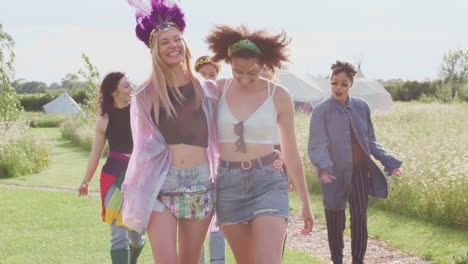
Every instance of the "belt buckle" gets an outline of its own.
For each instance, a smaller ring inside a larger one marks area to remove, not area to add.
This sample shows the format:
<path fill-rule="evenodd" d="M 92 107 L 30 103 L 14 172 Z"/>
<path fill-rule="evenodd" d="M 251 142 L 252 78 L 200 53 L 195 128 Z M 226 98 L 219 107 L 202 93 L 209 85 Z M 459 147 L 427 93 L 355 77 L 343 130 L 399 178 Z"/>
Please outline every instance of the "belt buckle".
<path fill-rule="evenodd" d="M 249 160 L 244 160 L 242 161 L 241 162 L 241 167 L 243 170 L 247 170 L 251 168 L 252 166 L 252 162 Z M 245 167 L 245 162 L 248 163 L 248 168 L 246 165 Z"/>

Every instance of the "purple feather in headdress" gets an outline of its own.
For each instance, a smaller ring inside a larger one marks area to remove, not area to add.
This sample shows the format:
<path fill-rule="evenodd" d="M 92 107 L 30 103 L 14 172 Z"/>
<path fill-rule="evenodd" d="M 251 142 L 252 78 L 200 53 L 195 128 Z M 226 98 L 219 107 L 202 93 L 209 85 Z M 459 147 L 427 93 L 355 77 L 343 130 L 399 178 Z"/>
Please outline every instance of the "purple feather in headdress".
<path fill-rule="evenodd" d="M 157 31 L 163 29 L 176 26 L 177 29 L 183 32 L 185 28 L 185 19 L 182 11 L 173 1 L 163 0 L 151 0 L 151 6 L 147 5 L 143 0 L 128 0 L 129 4 L 133 6 L 137 9 L 136 14 L 137 25 L 135 29 L 137 37 L 149 47 L 150 35 L 154 28 Z"/>

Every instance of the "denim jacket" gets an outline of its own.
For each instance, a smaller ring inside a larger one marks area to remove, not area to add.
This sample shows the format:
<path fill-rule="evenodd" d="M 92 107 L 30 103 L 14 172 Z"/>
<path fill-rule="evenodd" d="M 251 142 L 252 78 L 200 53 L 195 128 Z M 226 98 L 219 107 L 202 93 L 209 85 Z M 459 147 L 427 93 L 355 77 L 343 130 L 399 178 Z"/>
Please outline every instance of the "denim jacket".
<path fill-rule="evenodd" d="M 350 122 L 355 135 L 367 157 L 368 166 L 368 176 L 370 180 L 369 190 L 369 194 L 375 197 L 382 198 L 388 198 L 388 189 L 386 177 L 373 161 L 370 155 L 381 162 L 389 176 L 394 169 L 400 168 L 402 162 L 389 155 L 376 140 L 372 123 L 370 109 L 367 103 L 363 100 L 349 95 L 346 104 L 343 104 L 331 97 L 317 106 L 313 111 L 310 126 L 310 130 L 308 148 L 308 154 L 311 161 L 317 169 L 319 180 L 321 171 L 327 170 L 330 174 L 337 178 L 332 183 L 325 184 L 320 181 L 323 197 L 323 203 L 325 208 L 332 210 L 337 210 L 346 208 L 346 204 L 351 191 L 352 174 L 353 170 L 352 150 L 350 128 Z"/>

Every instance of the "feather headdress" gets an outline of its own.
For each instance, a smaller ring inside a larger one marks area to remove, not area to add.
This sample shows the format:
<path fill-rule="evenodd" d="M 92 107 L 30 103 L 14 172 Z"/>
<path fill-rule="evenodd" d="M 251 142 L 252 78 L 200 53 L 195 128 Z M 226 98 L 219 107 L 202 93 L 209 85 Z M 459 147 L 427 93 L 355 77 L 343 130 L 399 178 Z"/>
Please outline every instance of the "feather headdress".
<path fill-rule="evenodd" d="M 129 4 L 136 8 L 136 21 L 137 23 L 135 31 L 138 38 L 151 48 L 153 39 L 155 34 L 162 30 L 172 29 L 176 29 L 183 33 L 185 26 L 185 18 L 182 11 L 173 1 L 167 0 L 128 0 Z"/>

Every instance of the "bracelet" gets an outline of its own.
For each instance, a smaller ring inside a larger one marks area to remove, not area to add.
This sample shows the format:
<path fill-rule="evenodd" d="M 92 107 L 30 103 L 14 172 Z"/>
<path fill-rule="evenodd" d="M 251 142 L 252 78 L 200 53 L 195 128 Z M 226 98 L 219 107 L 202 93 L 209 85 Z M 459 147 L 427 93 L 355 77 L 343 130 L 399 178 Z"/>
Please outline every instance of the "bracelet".
<path fill-rule="evenodd" d="M 87 180 L 83 179 L 84 180 L 80 183 L 83 185 L 88 185 L 89 183 Z"/>

